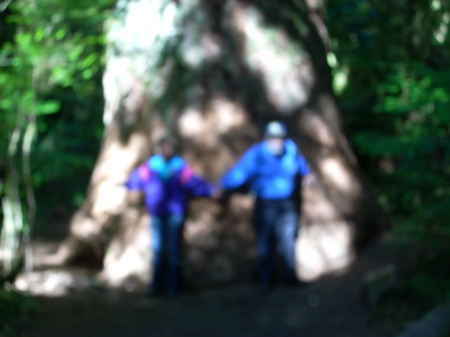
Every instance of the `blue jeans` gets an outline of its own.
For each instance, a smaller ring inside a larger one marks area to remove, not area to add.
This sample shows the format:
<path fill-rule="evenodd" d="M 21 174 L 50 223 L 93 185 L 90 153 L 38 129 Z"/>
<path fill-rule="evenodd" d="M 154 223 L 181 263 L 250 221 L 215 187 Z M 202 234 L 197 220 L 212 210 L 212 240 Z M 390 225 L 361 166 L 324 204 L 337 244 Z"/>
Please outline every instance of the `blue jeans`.
<path fill-rule="evenodd" d="M 182 234 L 184 219 L 183 215 L 179 214 L 173 214 L 166 216 L 161 216 L 151 215 L 151 227 L 152 241 L 151 246 L 153 254 L 153 276 L 151 290 L 156 292 L 160 292 L 164 290 L 169 293 L 178 293 L 180 286 L 180 255 Z"/>
<path fill-rule="evenodd" d="M 262 285 L 270 287 L 273 283 L 274 279 L 274 255 L 276 249 L 282 260 L 282 278 L 287 282 L 295 282 L 297 279 L 295 271 L 295 246 L 298 223 L 299 213 L 295 201 L 291 199 L 269 199 L 256 199 L 254 214 L 254 219 L 256 231 L 256 242 L 257 264 L 258 271 Z"/>

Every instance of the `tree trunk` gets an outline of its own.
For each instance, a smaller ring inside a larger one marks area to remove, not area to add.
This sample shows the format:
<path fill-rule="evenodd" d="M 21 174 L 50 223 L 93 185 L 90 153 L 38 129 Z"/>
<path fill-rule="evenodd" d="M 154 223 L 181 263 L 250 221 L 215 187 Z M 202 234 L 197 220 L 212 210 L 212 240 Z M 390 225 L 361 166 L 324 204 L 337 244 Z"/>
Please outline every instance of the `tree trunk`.
<path fill-rule="evenodd" d="M 344 136 L 338 107 L 331 85 L 331 76 L 326 57 L 327 32 L 320 13 L 324 9 L 315 6 L 314 1 L 182 0 L 167 3 L 162 0 L 119 1 L 116 19 L 109 26 L 109 45 L 104 83 L 106 104 L 105 111 L 105 132 L 102 149 L 92 178 L 86 203 L 72 218 L 70 236 L 60 247 L 55 262 L 66 262 L 76 257 L 88 246 L 107 248 L 97 250 L 104 263 L 103 276 L 110 284 L 118 285 L 133 277 L 147 283 L 149 259 L 148 219 L 140 203 L 127 197 L 124 188 L 117 185 L 151 153 L 150 143 L 168 132 L 178 137 L 182 154 L 198 174 L 215 183 L 251 144 L 261 139 L 261 127 L 273 118 L 286 122 L 290 135 L 299 145 L 319 179 L 316 185 L 303 191 L 301 229 L 297 247 L 298 274 L 303 280 L 312 280 L 326 273 L 346 267 L 364 245 L 381 231 L 380 219 L 375 202 L 362 178 L 355 158 Z M 199 285 L 250 279 L 254 256 L 251 220 L 253 199 L 246 195 L 234 195 L 224 206 L 204 199 L 191 202 L 185 228 L 184 262 L 183 269 L 189 284 Z"/>

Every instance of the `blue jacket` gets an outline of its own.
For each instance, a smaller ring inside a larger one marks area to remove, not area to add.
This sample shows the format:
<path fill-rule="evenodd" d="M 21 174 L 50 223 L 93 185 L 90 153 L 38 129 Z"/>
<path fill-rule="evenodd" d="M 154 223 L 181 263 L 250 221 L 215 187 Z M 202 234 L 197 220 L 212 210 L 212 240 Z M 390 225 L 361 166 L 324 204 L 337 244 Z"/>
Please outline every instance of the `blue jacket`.
<path fill-rule="evenodd" d="M 177 156 L 172 157 L 169 162 L 165 162 L 164 158 L 160 155 L 155 155 L 150 158 L 143 164 L 130 174 L 129 180 L 125 184 L 129 190 L 143 190 L 145 194 L 145 203 L 148 210 L 151 214 L 162 216 L 172 214 L 183 214 L 186 208 L 187 198 L 190 195 L 200 197 L 200 196 L 211 197 L 214 187 L 204 180 L 197 176 L 181 157 Z"/>
<path fill-rule="evenodd" d="M 253 145 L 231 169 L 222 177 L 221 182 L 222 188 L 226 190 L 238 188 L 241 184 L 250 183 L 250 189 L 258 197 L 264 199 L 282 199 L 292 197 L 296 184 L 296 179 L 297 175 L 303 176 L 309 173 L 310 169 L 305 159 L 298 149 L 295 143 L 289 139 L 285 139 L 285 153 L 280 157 L 273 155 L 270 151 L 265 141 Z"/>

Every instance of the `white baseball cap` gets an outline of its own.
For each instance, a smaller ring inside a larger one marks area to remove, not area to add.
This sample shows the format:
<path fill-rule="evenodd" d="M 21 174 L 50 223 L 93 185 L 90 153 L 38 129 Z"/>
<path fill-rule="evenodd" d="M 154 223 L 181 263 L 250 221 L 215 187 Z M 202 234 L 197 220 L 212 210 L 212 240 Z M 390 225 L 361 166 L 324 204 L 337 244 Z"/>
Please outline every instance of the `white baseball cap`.
<path fill-rule="evenodd" d="M 277 121 L 273 121 L 269 123 L 268 123 L 265 129 L 265 137 L 268 138 L 285 138 L 287 134 L 286 126 L 282 123 Z"/>

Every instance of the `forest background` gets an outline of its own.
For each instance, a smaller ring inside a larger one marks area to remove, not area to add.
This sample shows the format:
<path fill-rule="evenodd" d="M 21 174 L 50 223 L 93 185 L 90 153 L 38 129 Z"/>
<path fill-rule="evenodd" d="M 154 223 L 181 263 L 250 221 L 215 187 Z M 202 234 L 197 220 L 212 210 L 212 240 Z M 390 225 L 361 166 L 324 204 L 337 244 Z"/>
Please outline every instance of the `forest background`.
<path fill-rule="evenodd" d="M 374 189 L 378 203 L 392 219 L 391 234 L 411 238 L 427 245 L 444 246 L 450 242 L 450 137 L 450 39 L 449 35 L 450 5 L 442 0 L 379 1 L 359 0 L 328 0 L 324 9 L 330 39 L 327 52 L 327 61 L 332 70 L 334 91 L 338 98 L 344 123 L 344 131 L 368 181 Z M 104 127 L 103 120 L 104 103 L 102 82 L 105 60 L 106 39 L 103 29 L 114 12 L 115 1 L 105 0 L 94 2 L 81 0 L 76 2 L 63 0 L 13 1 L 0 2 L 0 193 L 2 200 L 0 211 L 1 243 L 11 254 L 4 258 L 1 279 L 3 285 L 8 283 L 19 268 L 17 248 L 30 240 L 34 232 L 52 231 L 50 219 L 60 217 L 66 219 L 82 205 L 99 150 Z M 428 297 L 437 299 L 450 294 L 450 280 L 437 278 L 434 267 L 445 263 L 442 256 L 433 256 L 428 270 L 415 276 L 411 282 Z M 0 299 L 11 298 L 11 294 L 1 286 Z M 15 317 L 20 310 L 11 306 L 10 317 Z"/>

